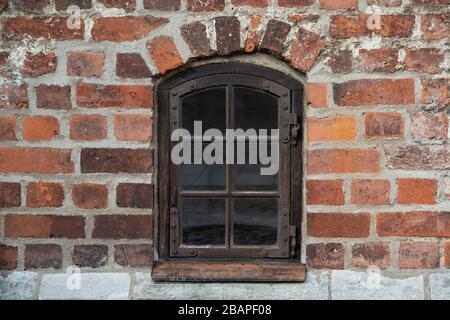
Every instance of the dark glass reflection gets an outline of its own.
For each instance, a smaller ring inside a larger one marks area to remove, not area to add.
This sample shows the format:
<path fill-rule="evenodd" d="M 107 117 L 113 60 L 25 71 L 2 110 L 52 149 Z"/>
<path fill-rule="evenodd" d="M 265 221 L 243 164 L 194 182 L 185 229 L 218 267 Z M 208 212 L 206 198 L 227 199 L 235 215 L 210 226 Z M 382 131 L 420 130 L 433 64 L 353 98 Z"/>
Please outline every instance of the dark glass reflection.
<path fill-rule="evenodd" d="M 189 245 L 225 245 L 226 203 L 224 198 L 199 198 L 187 197 L 181 199 L 181 211 L 180 213 L 182 237 L 182 243 Z"/>
<path fill-rule="evenodd" d="M 233 243 L 236 245 L 273 245 L 277 243 L 278 209 L 277 199 L 257 198 L 234 198 L 233 221 Z"/>
<path fill-rule="evenodd" d="M 273 175 L 261 175 L 261 167 L 268 167 L 268 165 L 261 165 L 259 161 L 258 151 L 256 151 L 257 164 L 252 164 L 249 160 L 251 157 L 249 153 L 249 144 L 248 141 L 245 145 L 245 164 L 238 164 L 237 160 L 238 154 L 242 154 L 241 153 L 236 145 L 235 150 L 235 164 L 233 169 L 234 181 L 234 191 L 278 191 L 278 173 Z M 267 149 L 270 156 L 270 144 L 268 144 Z"/>
<path fill-rule="evenodd" d="M 226 124 L 226 88 L 222 87 L 214 87 L 193 92 L 181 98 L 181 107 L 182 127 L 188 130 L 192 135 L 194 132 L 194 121 L 202 121 L 203 132 L 210 128 L 215 128 L 225 132 Z"/>
<path fill-rule="evenodd" d="M 257 129 L 278 129 L 278 99 L 274 96 L 265 92 L 253 89 L 242 87 L 237 87 L 234 89 L 235 99 L 235 112 L 234 110 L 235 127 L 246 130 L 250 128 Z"/>

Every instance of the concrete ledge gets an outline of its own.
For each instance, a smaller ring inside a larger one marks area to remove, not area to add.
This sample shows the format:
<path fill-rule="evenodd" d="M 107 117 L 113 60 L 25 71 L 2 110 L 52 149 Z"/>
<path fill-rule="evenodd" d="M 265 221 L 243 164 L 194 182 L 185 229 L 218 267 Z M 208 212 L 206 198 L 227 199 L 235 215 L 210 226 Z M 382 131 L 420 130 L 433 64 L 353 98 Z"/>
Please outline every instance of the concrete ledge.
<path fill-rule="evenodd" d="M 36 289 L 38 276 L 37 273 L 31 272 L 12 272 L 4 276 L 0 275 L 0 300 L 29 300 L 34 298 L 34 293 Z"/>
<path fill-rule="evenodd" d="M 130 275 L 127 273 L 83 273 L 70 276 L 63 274 L 52 274 L 44 275 L 42 279 L 39 294 L 39 299 L 49 299 L 53 300 L 58 299 L 128 299 L 130 287 Z M 73 276 L 79 276 L 79 287 L 77 284 L 78 279 Z"/>
<path fill-rule="evenodd" d="M 450 300 L 450 272 L 448 273 L 441 273 L 431 274 L 429 277 L 430 290 L 431 294 L 431 299 L 436 300 Z"/>

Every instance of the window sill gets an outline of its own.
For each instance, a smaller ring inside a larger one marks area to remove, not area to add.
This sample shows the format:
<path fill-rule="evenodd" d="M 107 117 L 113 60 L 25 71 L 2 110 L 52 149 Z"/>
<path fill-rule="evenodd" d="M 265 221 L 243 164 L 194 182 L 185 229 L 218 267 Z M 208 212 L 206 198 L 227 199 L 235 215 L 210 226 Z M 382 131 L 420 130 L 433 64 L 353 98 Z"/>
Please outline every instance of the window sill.
<path fill-rule="evenodd" d="M 189 262 L 185 261 L 181 262 L 160 261 L 153 263 L 152 272 L 152 279 L 155 281 L 168 281 L 215 282 L 301 282 L 305 281 L 306 275 L 306 265 L 295 262 L 205 262 L 193 261 Z"/>

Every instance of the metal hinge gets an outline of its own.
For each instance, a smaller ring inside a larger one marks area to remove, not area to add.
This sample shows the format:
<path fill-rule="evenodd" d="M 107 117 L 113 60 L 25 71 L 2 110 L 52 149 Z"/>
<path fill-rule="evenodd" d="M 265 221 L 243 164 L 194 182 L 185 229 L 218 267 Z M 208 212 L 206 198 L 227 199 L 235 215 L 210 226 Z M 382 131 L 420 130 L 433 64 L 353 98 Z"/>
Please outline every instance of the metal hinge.
<path fill-rule="evenodd" d="M 298 143 L 298 139 L 300 128 L 299 118 L 297 113 L 291 113 L 290 126 L 290 140 L 291 144 L 295 145 Z"/>
<path fill-rule="evenodd" d="M 290 257 L 295 257 L 295 253 L 297 240 L 296 241 L 297 231 L 297 227 L 295 226 L 289 226 L 289 237 L 290 241 L 289 245 L 290 249 Z"/>

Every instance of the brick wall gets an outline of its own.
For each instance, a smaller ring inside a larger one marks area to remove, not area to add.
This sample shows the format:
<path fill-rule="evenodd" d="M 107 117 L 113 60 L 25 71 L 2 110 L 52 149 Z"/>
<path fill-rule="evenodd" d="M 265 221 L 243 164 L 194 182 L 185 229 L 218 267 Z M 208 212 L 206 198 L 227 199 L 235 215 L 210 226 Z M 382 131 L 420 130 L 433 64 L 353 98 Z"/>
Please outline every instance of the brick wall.
<path fill-rule="evenodd" d="M 152 261 L 152 239 L 154 171 L 154 86 L 158 77 L 196 59 L 259 52 L 272 55 L 306 76 L 304 135 L 306 175 L 305 179 L 302 254 L 310 269 L 361 269 L 374 265 L 399 273 L 404 269 L 450 269 L 450 175 L 448 45 L 450 30 L 448 0 L 116 0 L 68 0 L 10 1 L 0 0 L 1 22 L 0 81 L 0 270 L 63 270 L 70 265 L 103 270 L 146 269 Z M 80 6 L 82 18 L 78 29 L 67 28 L 67 8 L 73 4 Z"/>

